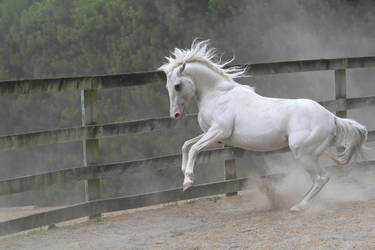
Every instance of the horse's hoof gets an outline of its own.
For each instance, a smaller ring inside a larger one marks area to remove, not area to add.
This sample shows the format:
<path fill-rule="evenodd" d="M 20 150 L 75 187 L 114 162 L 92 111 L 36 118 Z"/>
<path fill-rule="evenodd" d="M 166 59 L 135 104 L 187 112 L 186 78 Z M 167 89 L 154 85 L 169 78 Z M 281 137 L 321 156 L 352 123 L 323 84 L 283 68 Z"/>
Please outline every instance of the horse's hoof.
<path fill-rule="evenodd" d="M 290 212 L 294 214 L 300 213 L 301 211 L 298 207 L 294 206 L 295 207 L 290 208 Z"/>
<path fill-rule="evenodd" d="M 290 212 L 293 213 L 297 214 L 298 213 L 304 212 L 307 208 L 308 207 L 303 205 L 297 204 L 299 205 L 296 205 L 291 208 L 290 207 Z"/>
<path fill-rule="evenodd" d="M 193 182 L 186 182 L 188 183 L 184 183 L 183 186 L 183 192 L 184 192 L 188 189 L 193 185 Z"/>

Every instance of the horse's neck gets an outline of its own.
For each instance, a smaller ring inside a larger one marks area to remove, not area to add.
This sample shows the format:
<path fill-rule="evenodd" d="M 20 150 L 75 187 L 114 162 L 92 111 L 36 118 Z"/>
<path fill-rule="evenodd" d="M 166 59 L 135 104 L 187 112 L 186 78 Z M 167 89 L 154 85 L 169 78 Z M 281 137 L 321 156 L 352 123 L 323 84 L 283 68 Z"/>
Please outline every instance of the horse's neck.
<path fill-rule="evenodd" d="M 205 101 L 215 96 L 221 95 L 226 92 L 232 89 L 236 84 L 234 81 L 223 76 L 211 69 L 206 66 L 199 63 L 193 63 L 186 69 L 192 77 L 195 84 L 196 92 L 195 94 L 198 107 Z"/>

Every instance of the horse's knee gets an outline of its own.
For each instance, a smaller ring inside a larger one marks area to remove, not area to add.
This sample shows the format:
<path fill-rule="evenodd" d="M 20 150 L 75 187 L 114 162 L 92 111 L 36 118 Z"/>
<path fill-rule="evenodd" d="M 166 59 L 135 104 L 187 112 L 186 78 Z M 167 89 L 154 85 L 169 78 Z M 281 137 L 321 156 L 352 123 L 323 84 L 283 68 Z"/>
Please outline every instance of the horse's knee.
<path fill-rule="evenodd" d="M 186 143 L 185 141 L 182 147 L 182 152 L 185 153 L 188 151 L 190 144 L 187 140 Z"/>
<path fill-rule="evenodd" d="M 319 178 L 319 182 L 324 185 L 330 180 L 330 177 L 328 173 L 324 173 L 320 175 Z"/>

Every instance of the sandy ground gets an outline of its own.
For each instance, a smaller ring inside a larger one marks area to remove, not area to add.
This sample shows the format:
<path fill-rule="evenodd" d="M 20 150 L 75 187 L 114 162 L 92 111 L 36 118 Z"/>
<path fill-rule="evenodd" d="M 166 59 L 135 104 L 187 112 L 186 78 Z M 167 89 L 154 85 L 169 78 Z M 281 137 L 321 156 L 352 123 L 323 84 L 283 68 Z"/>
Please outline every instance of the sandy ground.
<path fill-rule="evenodd" d="M 325 212 L 307 212 L 301 215 L 294 215 L 285 210 L 258 211 L 253 207 L 249 207 L 247 194 L 223 199 L 204 199 L 190 203 L 145 211 L 124 214 L 105 218 L 101 221 L 84 223 L 72 226 L 67 226 L 47 231 L 41 231 L 5 238 L 0 241 L 0 249 L 309 249 L 349 249 L 353 248 L 366 249 L 375 249 L 375 201 L 346 203 L 335 209 Z"/>
<path fill-rule="evenodd" d="M 219 196 L 143 209 L 108 214 L 101 220 L 70 225 L 65 224 L 51 230 L 41 230 L 0 238 L 0 249 L 161 249 L 350 249 L 354 248 L 365 249 L 375 249 L 375 190 L 371 184 L 375 177 L 374 170 L 350 173 L 350 178 L 340 176 L 332 180 L 329 184 L 316 199 L 310 209 L 300 214 L 291 214 L 287 208 L 299 199 L 308 186 L 301 176 L 292 176 L 277 186 L 278 193 L 277 208 L 271 206 L 266 196 L 256 187 L 232 197 Z"/>
<path fill-rule="evenodd" d="M 234 197 L 217 197 L 192 201 L 184 204 L 172 205 L 166 207 L 107 216 L 100 221 L 82 223 L 74 225 L 58 227 L 57 229 L 30 232 L 26 234 L 7 237 L 0 240 L 0 249 L 309 249 L 347 249 L 351 248 L 370 249 L 375 249 L 375 200 L 363 202 L 346 202 L 337 207 L 324 211 L 314 208 L 302 214 L 295 215 L 290 213 L 285 209 L 268 210 L 263 206 L 258 207 L 251 202 L 251 192 Z"/>

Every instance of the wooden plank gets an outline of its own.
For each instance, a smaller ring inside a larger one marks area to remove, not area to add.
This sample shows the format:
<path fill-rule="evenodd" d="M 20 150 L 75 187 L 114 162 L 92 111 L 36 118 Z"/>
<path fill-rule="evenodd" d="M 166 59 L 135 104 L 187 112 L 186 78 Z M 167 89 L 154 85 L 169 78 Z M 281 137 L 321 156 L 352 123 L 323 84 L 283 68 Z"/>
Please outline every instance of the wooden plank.
<path fill-rule="evenodd" d="M 81 99 L 82 121 L 82 126 L 85 127 L 88 125 L 95 125 L 97 121 L 97 109 L 98 89 L 91 89 L 89 90 L 81 90 Z M 99 139 L 86 139 L 82 141 L 83 159 L 83 166 L 88 167 L 92 165 L 98 164 L 99 160 Z M 96 200 L 101 198 L 101 180 L 99 176 L 95 178 L 90 178 L 85 180 L 85 191 L 86 201 Z M 90 215 L 90 219 L 100 217 L 100 214 Z"/>
<path fill-rule="evenodd" d="M 341 99 L 346 99 L 347 96 L 346 91 L 347 86 L 346 88 L 347 83 L 346 78 L 346 70 L 344 69 L 334 70 L 335 88 L 335 98 L 336 100 Z M 347 116 L 347 110 L 345 109 L 346 110 L 336 111 L 336 115 L 342 118 L 346 118 Z"/>
<path fill-rule="evenodd" d="M 368 57 L 361 57 L 330 59 L 305 60 L 299 61 L 291 61 L 281 62 L 265 63 L 251 64 L 243 65 L 247 67 L 247 73 L 251 75 L 264 75 L 271 74 L 290 73 L 301 72 L 318 71 L 335 70 L 357 68 L 375 67 L 375 56 L 370 56 Z"/>
<path fill-rule="evenodd" d="M 120 87 L 126 87 L 143 85 L 153 83 L 165 83 L 166 79 L 164 72 L 158 71 L 151 72 L 140 72 L 123 74 L 96 76 L 68 77 L 64 78 L 39 79 L 25 80 L 0 81 L 0 96 L 18 94 L 28 94 L 51 93 L 66 91 L 77 91 L 89 89 L 102 89 Z"/>
<path fill-rule="evenodd" d="M 175 168 L 176 170 L 180 168 L 181 160 L 181 154 L 176 154 L 174 155 L 164 156 L 141 160 L 95 165 L 91 165 L 87 167 L 81 167 L 61 170 L 52 172 L 29 176 L 27 176 L 0 181 L 0 195 L 3 195 L 22 192 L 30 190 L 35 190 L 47 187 L 56 184 L 66 183 L 80 180 L 93 179 L 101 177 L 107 177 L 116 176 L 124 174 L 135 174 L 145 168 L 151 168 L 155 170 L 161 170 Z M 198 155 L 197 163 L 207 163 L 211 161 L 223 161 L 229 159 L 233 159 L 234 155 L 234 148 L 220 148 L 203 151 Z"/>
<path fill-rule="evenodd" d="M 90 125 L 86 127 L 80 127 L 59 129 L 53 130 L 36 132 L 16 135 L 0 136 L 0 149 L 3 150 L 46 145 L 91 139 L 97 139 L 121 136 L 123 135 L 137 133 L 143 133 L 180 127 L 188 127 L 192 122 L 196 122 L 196 114 L 190 114 L 192 115 L 187 115 L 184 121 L 175 121 L 167 117 L 149 119 L 126 122 L 120 122 L 108 124 L 96 125 Z M 336 111 L 340 111 L 348 109 L 356 109 L 375 105 L 375 96 L 371 96 L 369 97 L 342 99 L 318 102 L 321 104 L 332 112 Z"/>
<path fill-rule="evenodd" d="M 158 71 L 140 72 L 114 75 L 94 76 L 71 77 L 47 79 L 21 80 L 4 81 L 0 82 L 0 96 L 4 95 L 21 94 L 48 93 L 54 93 L 64 91 L 73 91 L 89 89 L 100 89 L 137 86 L 148 84 L 165 83 L 166 79 L 164 72 Z M 342 69 L 357 68 L 375 67 L 375 56 L 367 57 L 340 58 L 336 59 L 324 59 L 295 61 L 249 64 L 239 65 L 248 67 L 248 74 L 255 75 L 260 75 L 286 73 Z"/>
<path fill-rule="evenodd" d="M 96 125 L 89 125 L 85 127 L 66 128 L 46 131 L 42 131 L 23 134 L 14 135 L 0 136 L 0 149 L 4 150 L 7 149 L 13 149 L 26 147 L 39 146 L 85 140 L 88 139 L 96 139 L 121 136 L 122 135 L 137 133 L 142 133 L 172 128 L 189 126 L 190 123 L 196 121 L 196 114 L 186 116 L 186 117 L 184 122 L 178 122 L 173 120 L 168 117 L 157 118 L 134 121 L 126 122 L 120 122 L 108 124 Z"/>
<path fill-rule="evenodd" d="M 339 99 L 346 100 L 347 95 L 346 92 L 347 85 L 346 76 L 346 70 L 344 69 L 339 69 L 334 71 L 334 75 L 335 93 L 335 100 Z M 347 109 L 345 109 L 340 111 L 336 111 L 336 116 L 343 118 L 347 118 Z M 346 149 L 342 146 L 336 148 L 336 151 L 339 153 L 343 152 Z"/>
<path fill-rule="evenodd" d="M 175 154 L 147 159 L 96 165 L 85 167 L 79 167 L 35 175 L 15 178 L 4 180 L 0 180 L 0 195 L 4 195 L 22 192 L 29 190 L 35 190 L 47 187 L 56 184 L 67 183 L 73 181 L 89 179 L 100 177 L 108 177 L 116 175 L 129 174 L 133 174 L 138 172 L 145 168 L 152 168 L 156 170 L 161 170 L 175 168 L 177 171 L 180 167 L 181 159 L 181 154 Z M 245 157 L 258 156 L 264 156 L 289 152 L 289 148 L 285 148 L 277 151 L 263 152 L 248 151 L 238 148 L 227 147 L 225 148 L 221 148 L 202 151 L 198 156 L 197 163 L 207 163 L 211 161 L 222 161 Z M 368 135 L 368 142 L 371 142 L 375 141 L 375 131 L 370 131 Z"/>
<path fill-rule="evenodd" d="M 375 140 L 375 131 L 369 131 L 368 134 L 367 142 L 374 142 Z"/>
<path fill-rule="evenodd" d="M 240 179 L 194 186 L 186 192 L 182 192 L 181 188 L 151 193 L 140 195 L 107 199 L 91 201 L 75 205 L 36 214 L 23 217 L 16 219 L 3 222 L 0 222 L 0 236 L 18 232 L 35 228 L 52 224 L 83 217 L 102 213 L 142 207 L 175 201 L 191 199 L 200 197 L 209 196 L 225 193 L 238 191 L 244 189 L 247 178 Z"/>
<path fill-rule="evenodd" d="M 2 236 L 27 230 L 43 226 L 47 226 L 52 224 L 78 218 L 84 217 L 91 214 L 90 209 L 90 203 L 85 203 L 58 209 L 52 210 L 47 212 L 34 214 L 7 221 L 0 222 L 0 236 Z"/>
<path fill-rule="evenodd" d="M 375 105 L 375 96 L 370 96 L 368 97 L 351 98 L 345 99 L 341 98 L 336 100 L 323 101 L 319 102 L 320 104 L 332 112 L 339 111 L 343 111 L 353 109 L 357 109 L 366 107 L 370 107 Z"/>
<path fill-rule="evenodd" d="M 225 160 L 224 163 L 224 178 L 225 180 L 229 180 L 236 179 L 237 178 L 236 171 L 236 163 L 235 159 L 231 159 L 229 160 Z M 229 193 L 226 193 L 226 196 L 232 196 L 237 195 L 237 192 L 233 192 Z"/>
<path fill-rule="evenodd" d="M 357 109 L 366 107 L 370 107 L 375 105 L 375 96 L 371 96 L 367 97 L 351 98 L 346 99 L 346 105 L 347 109 Z"/>

